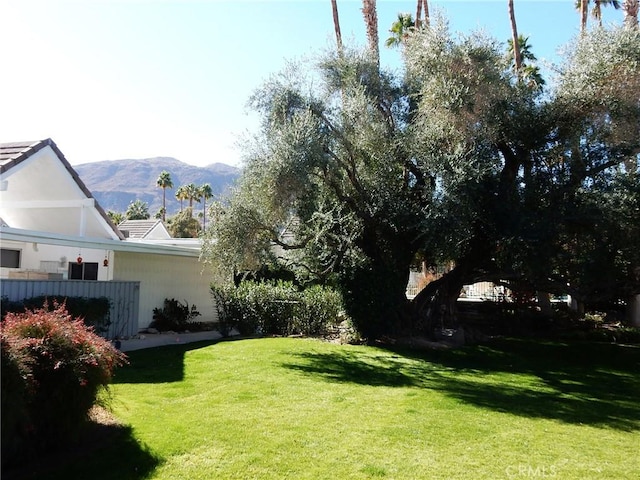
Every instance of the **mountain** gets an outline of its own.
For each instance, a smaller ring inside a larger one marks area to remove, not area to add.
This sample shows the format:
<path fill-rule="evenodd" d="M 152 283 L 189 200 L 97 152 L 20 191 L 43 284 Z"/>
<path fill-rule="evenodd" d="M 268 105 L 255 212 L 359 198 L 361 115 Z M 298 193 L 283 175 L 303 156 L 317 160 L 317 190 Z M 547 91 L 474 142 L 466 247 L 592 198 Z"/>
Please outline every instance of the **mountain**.
<path fill-rule="evenodd" d="M 198 186 L 208 182 L 216 196 L 227 191 L 234 183 L 241 173 L 240 169 L 226 164 L 216 163 L 203 167 L 198 167 L 184 163 L 172 157 L 157 157 L 145 159 L 133 159 L 111 160 L 82 164 L 73 167 L 105 211 L 125 212 L 129 204 L 137 199 L 147 203 L 152 218 L 162 206 L 163 191 L 156 184 L 157 178 L 164 169 L 170 173 L 174 189 L 166 189 L 166 199 L 167 215 L 172 215 L 180 211 L 180 203 L 175 197 L 175 192 L 180 186 L 192 183 Z M 195 204 L 193 209 L 202 208 L 202 204 Z M 189 202 L 184 202 L 186 207 Z"/>

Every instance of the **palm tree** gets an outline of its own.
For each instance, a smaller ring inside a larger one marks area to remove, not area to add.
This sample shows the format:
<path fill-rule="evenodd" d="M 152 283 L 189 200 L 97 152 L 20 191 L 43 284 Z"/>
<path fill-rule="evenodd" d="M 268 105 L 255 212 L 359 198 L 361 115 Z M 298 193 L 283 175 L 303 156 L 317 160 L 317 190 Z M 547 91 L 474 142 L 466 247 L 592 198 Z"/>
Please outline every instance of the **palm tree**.
<path fill-rule="evenodd" d="M 200 188 L 200 194 L 203 201 L 203 229 L 206 229 L 206 201 L 213 197 L 213 192 L 211 187 L 209 183 L 204 183 Z"/>
<path fill-rule="evenodd" d="M 417 0 L 416 16 L 415 27 L 420 29 L 422 22 L 422 18 L 421 20 L 423 9 L 424 11 L 424 25 L 428 28 L 430 24 L 430 20 L 428 4 L 427 0 Z"/>
<path fill-rule="evenodd" d="M 410 13 L 399 13 L 398 18 L 391 26 L 389 31 L 392 35 L 386 40 L 385 45 L 388 47 L 395 47 L 403 44 L 409 33 L 416 26 Z"/>
<path fill-rule="evenodd" d="M 580 29 L 581 33 L 585 33 L 587 26 L 587 18 L 588 6 L 589 0 L 576 0 L 576 8 L 579 9 L 581 20 L 581 24 L 580 22 L 581 27 Z"/>
<path fill-rule="evenodd" d="M 521 66 L 522 62 L 521 58 L 519 36 L 517 30 L 517 26 L 515 16 L 513 0 L 508 0 L 508 10 L 511 26 L 512 36 L 512 40 L 511 44 L 513 52 L 513 56 L 515 63 L 515 69 L 516 75 L 520 75 Z"/>
<path fill-rule="evenodd" d="M 186 198 L 189 202 L 189 207 L 192 212 L 193 206 L 193 201 L 200 202 L 201 195 L 198 187 L 193 183 L 191 183 L 185 186 Z"/>
<path fill-rule="evenodd" d="M 338 13 L 337 0 L 331 0 L 333 17 L 334 26 L 335 32 L 338 51 L 339 55 L 342 55 L 343 49 L 339 19 Z"/>
<path fill-rule="evenodd" d="M 377 66 L 379 67 L 379 49 L 378 44 L 379 40 L 378 33 L 378 23 L 376 5 L 376 0 L 362 0 L 363 8 L 362 6 L 362 11 L 365 22 L 370 53 Z"/>
<path fill-rule="evenodd" d="M 180 210 L 182 213 L 183 207 L 183 201 L 188 199 L 187 193 L 186 186 L 183 185 L 178 188 L 175 194 L 176 200 L 177 198 L 180 202 Z"/>
<path fill-rule="evenodd" d="M 160 174 L 155 184 L 162 189 L 163 193 L 162 221 L 164 222 L 166 218 L 166 188 L 173 188 L 172 180 L 169 172 L 164 170 Z"/>
<path fill-rule="evenodd" d="M 627 27 L 638 29 L 639 0 L 624 0 L 622 7 L 624 11 L 624 23 Z"/>
<path fill-rule="evenodd" d="M 618 10 L 621 6 L 619 0 L 594 0 L 594 6 L 591 12 L 593 18 L 597 20 L 602 27 L 602 13 L 601 6 L 611 6 Z M 587 17 L 589 2 L 589 0 L 575 0 L 575 8 L 580 11 L 581 21 L 581 34 L 587 29 Z M 631 0 L 630 3 L 633 3 L 638 4 L 638 0 Z"/>
<path fill-rule="evenodd" d="M 601 6 L 603 5 L 607 6 L 608 5 L 612 6 L 615 10 L 620 9 L 621 6 L 619 0 L 594 0 L 594 6 L 591 12 L 593 18 L 598 21 L 599 25 L 602 26 L 602 15 Z"/>
<path fill-rule="evenodd" d="M 148 211 L 148 207 L 147 203 L 143 202 L 139 199 L 134 200 L 136 201 L 130 203 L 125 214 L 126 218 L 129 220 L 146 220 L 150 218 L 150 215 Z"/>
<path fill-rule="evenodd" d="M 519 79 L 524 81 L 532 88 L 541 88 L 545 82 L 540 73 L 539 67 L 528 62 L 536 62 L 537 58 L 531 50 L 531 46 L 528 42 L 529 37 L 518 35 L 518 43 L 521 61 L 520 71 L 517 71 Z M 513 40 L 509 39 L 507 42 L 508 46 L 507 53 L 507 60 L 512 64 L 511 68 L 516 72 L 514 55 Z"/>
<path fill-rule="evenodd" d="M 545 82 L 540 73 L 540 68 L 537 66 L 530 63 L 538 60 L 531 50 L 531 46 L 529 43 L 529 38 L 522 35 L 518 35 L 518 44 L 520 52 L 520 70 L 517 71 L 519 79 L 523 81 L 532 88 L 537 89 L 542 88 Z M 507 42 L 507 59 L 511 64 L 511 68 L 516 72 L 513 44 L 513 40 L 510 38 Z"/>
<path fill-rule="evenodd" d="M 108 209 L 107 214 L 108 216 L 115 225 L 119 225 L 121 223 L 125 220 L 125 215 L 122 213 L 109 210 Z"/>

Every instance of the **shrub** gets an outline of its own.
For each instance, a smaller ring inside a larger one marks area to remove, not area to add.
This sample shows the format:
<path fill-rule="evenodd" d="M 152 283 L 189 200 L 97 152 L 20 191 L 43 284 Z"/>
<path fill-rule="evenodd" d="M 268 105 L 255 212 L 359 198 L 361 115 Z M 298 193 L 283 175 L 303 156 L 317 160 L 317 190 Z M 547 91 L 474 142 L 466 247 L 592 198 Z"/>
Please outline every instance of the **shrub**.
<path fill-rule="evenodd" d="M 329 326 L 336 325 L 339 317 L 343 309 L 341 295 L 336 291 L 325 287 L 317 286 L 312 286 L 302 291 L 302 297 L 297 310 L 294 321 L 294 330 L 298 333 L 309 336 L 326 335 Z"/>
<path fill-rule="evenodd" d="M 244 281 L 238 287 L 212 285 L 211 290 L 218 314 L 219 330 L 225 336 L 235 327 L 243 335 L 265 334 L 272 335 L 289 335 L 293 334 L 312 335 L 324 335 L 331 324 L 335 325 L 342 310 L 341 296 L 334 290 L 324 287 L 316 286 L 300 291 L 290 282 L 260 282 Z"/>
<path fill-rule="evenodd" d="M 67 311 L 65 305 L 54 303 L 52 311 L 47 303 L 40 309 L 28 310 L 23 313 L 8 313 L 0 325 L 2 352 L 2 458 L 3 464 L 25 453 L 53 447 L 72 437 L 84 423 L 90 408 L 94 405 L 100 388 L 107 386 L 116 367 L 125 363 L 126 357 L 107 341 L 97 335 L 79 319 L 74 319 Z"/>
<path fill-rule="evenodd" d="M 108 297 L 97 297 L 93 298 L 85 297 L 68 297 L 56 295 L 57 296 L 39 296 L 30 298 L 26 298 L 18 302 L 10 301 L 5 297 L 2 298 L 2 313 L 3 317 L 8 312 L 21 313 L 27 310 L 32 310 L 46 304 L 50 310 L 55 309 L 54 305 L 65 304 L 67 312 L 74 317 L 81 318 L 86 325 L 93 327 L 94 331 L 99 334 L 108 332 L 110 323 L 110 313 L 111 303 Z"/>
<path fill-rule="evenodd" d="M 182 303 L 174 299 L 165 299 L 164 304 L 162 309 L 158 308 L 154 308 L 153 315 L 154 320 L 150 326 L 161 331 L 183 331 L 188 329 L 192 319 L 201 315 L 197 310 L 196 305 L 189 306 L 188 302 Z"/>

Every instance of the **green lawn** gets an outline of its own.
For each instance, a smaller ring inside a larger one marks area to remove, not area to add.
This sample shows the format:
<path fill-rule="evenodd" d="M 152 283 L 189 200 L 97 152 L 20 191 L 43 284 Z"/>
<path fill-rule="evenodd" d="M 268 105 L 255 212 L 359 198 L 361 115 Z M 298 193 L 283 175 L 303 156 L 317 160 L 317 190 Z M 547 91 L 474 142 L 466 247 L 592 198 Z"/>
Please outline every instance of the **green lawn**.
<path fill-rule="evenodd" d="M 340 346 L 315 340 L 278 338 L 173 346 L 130 353 L 131 366 L 119 370 L 110 401 L 115 415 L 126 425 L 104 447 L 48 473 L 47 478 L 188 479 L 480 479 L 485 478 L 640 479 L 640 348 L 603 344 L 565 344 L 502 340 L 488 346 L 424 353 L 408 353 L 363 346 Z"/>

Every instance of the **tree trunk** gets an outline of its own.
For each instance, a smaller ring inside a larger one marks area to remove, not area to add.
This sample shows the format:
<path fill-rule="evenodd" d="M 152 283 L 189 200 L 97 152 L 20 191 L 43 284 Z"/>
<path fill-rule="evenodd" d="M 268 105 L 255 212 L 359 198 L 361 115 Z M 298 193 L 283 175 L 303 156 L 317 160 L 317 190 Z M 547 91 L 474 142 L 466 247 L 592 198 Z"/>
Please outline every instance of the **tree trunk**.
<path fill-rule="evenodd" d="M 373 59 L 379 68 L 379 50 L 378 23 L 376 5 L 376 0 L 362 0 L 363 6 L 362 11 L 365 22 L 368 41 L 369 45 L 369 49 Z"/>
<path fill-rule="evenodd" d="M 633 295 L 628 298 L 627 303 L 626 311 L 627 315 L 627 320 L 630 326 L 640 328 L 640 295 Z"/>
<path fill-rule="evenodd" d="M 163 187 L 163 204 L 162 217 L 162 221 L 165 222 L 166 218 L 166 189 L 167 188 Z"/>
<path fill-rule="evenodd" d="M 514 56 L 516 74 L 519 75 L 521 68 L 521 61 L 520 44 L 519 46 L 517 27 L 515 16 L 513 0 L 508 0 L 508 9 L 511 27 Z"/>
<path fill-rule="evenodd" d="M 331 0 L 333 17 L 334 27 L 338 52 L 339 55 L 342 56 L 343 50 L 343 46 L 339 19 L 337 3 L 337 0 Z"/>
<path fill-rule="evenodd" d="M 446 328 L 456 328 L 458 324 L 457 309 L 456 304 L 465 282 L 465 274 L 467 269 L 463 266 L 458 266 L 438 279 L 430 283 L 416 295 L 412 302 L 412 310 L 414 317 L 414 330 L 433 338 L 434 331 Z"/>
<path fill-rule="evenodd" d="M 640 0 L 625 0 L 623 4 L 624 16 L 624 25 L 630 28 L 638 29 L 638 16 Z"/>
<path fill-rule="evenodd" d="M 385 262 L 380 260 L 374 261 L 367 265 L 356 268 L 347 274 L 341 277 L 341 288 L 345 301 L 345 307 L 349 315 L 354 321 L 359 332 L 370 341 L 386 336 L 396 336 L 408 330 L 407 323 L 409 302 L 406 297 L 406 287 L 409 275 L 409 264 L 393 268 Z"/>
<path fill-rule="evenodd" d="M 429 27 L 430 25 L 430 16 L 429 12 L 428 1 L 426 0 L 422 0 L 423 4 L 424 16 L 424 23 L 425 27 Z"/>
<path fill-rule="evenodd" d="M 580 29 L 581 33 L 585 33 L 587 26 L 588 0 L 581 0 L 580 5 L 581 25 L 580 23 L 581 28 Z"/>
<path fill-rule="evenodd" d="M 553 317 L 553 311 L 551 301 L 550 293 L 538 291 L 537 296 L 538 305 L 542 314 L 547 317 Z"/>

